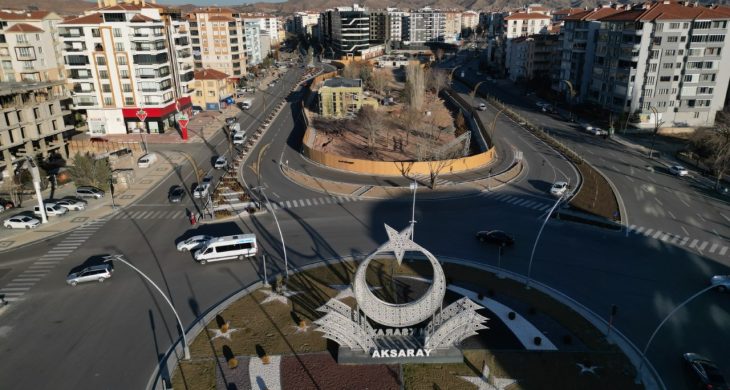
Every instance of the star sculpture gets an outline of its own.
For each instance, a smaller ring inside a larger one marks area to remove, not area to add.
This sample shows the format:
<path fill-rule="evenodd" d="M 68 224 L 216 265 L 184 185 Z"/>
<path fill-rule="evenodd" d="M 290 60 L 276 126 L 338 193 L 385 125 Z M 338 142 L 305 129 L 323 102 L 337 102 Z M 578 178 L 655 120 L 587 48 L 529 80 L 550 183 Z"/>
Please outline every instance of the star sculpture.
<path fill-rule="evenodd" d="M 598 374 L 594 371 L 600 367 L 588 364 L 585 365 L 581 363 L 577 363 L 577 367 L 581 370 L 580 371 L 579 375 L 582 375 L 588 373 L 596 375 Z"/>
<path fill-rule="evenodd" d="M 481 375 L 476 377 L 472 376 L 459 376 L 460 378 L 477 386 L 478 390 L 504 390 L 508 387 L 517 382 L 516 380 L 509 378 L 502 378 L 492 377 L 490 381 L 490 371 L 489 367 L 485 362 Z"/>
<path fill-rule="evenodd" d="M 288 304 L 289 300 L 288 298 L 295 295 L 300 294 L 300 292 L 296 291 L 290 291 L 286 290 L 281 293 L 278 293 L 274 291 L 264 290 L 263 293 L 268 296 L 261 302 L 262 305 L 265 304 L 276 301 L 284 304 Z"/>
<path fill-rule="evenodd" d="M 227 340 L 231 341 L 231 334 L 234 332 L 238 331 L 240 329 L 234 328 L 230 328 L 225 332 L 223 332 L 219 329 L 209 329 L 211 328 L 207 329 L 214 333 L 212 339 L 223 338 L 227 339 Z"/>
<path fill-rule="evenodd" d="M 302 327 L 303 326 L 293 325 L 293 326 L 295 329 L 295 334 L 304 333 L 308 332 L 311 327 L 312 326 L 307 324 Z"/>
<path fill-rule="evenodd" d="M 378 249 L 378 252 L 392 251 L 397 260 L 399 265 L 401 264 L 405 252 L 410 250 L 415 251 L 421 251 L 424 249 L 410 239 L 411 238 L 413 225 L 410 225 L 400 233 L 386 224 L 385 227 L 389 240 Z"/>
<path fill-rule="evenodd" d="M 344 299 L 348 297 L 354 297 L 354 292 L 351 285 L 329 285 L 329 287 L 333 289 L 338 291 L 337 295 L 332 299 L 340 300 Z M 377 287 L 367 286 L 372 290 L 378 290 L 383 288 L 377 285 Z"/>

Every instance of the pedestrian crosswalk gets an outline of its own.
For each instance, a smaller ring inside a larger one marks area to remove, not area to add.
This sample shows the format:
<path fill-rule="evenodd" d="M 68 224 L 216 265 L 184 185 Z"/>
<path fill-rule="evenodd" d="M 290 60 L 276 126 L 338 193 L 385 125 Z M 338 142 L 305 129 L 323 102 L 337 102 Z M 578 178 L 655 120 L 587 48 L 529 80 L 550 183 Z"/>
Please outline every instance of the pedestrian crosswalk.
<path fill-rule="evenodd" d="M 629 228 L 629 232 L 634 235 L 638 235 L 657 240 L 670 244 L 695 250 L 703 254 L 707 253 L 712 254 L 716 254 L 724 257 L 728 252 L 729 248 L 721 243 L 708 241 L 703 241 L 689 237 L 642 226 L 630 225 Z"/>
<path fill-rule="evenodd" d="M 129 219 L 141 220 L 150 219 L 187 219 L 188 215 L 184 209 L 176 209 L 174 210 L 134 210 L 128 211 L 124 210 L 115 214 L 109 218 L 112 220 Z"/>
<path fill-rule="evenodd" d="M 412 175 L 411 177 L 416 180 L 420 183 L 425 183 L 423 184 L 429 185 L 431 184 L 431 180 L 430 175 L 426 174 L 415 174 L 417 175 Z M 438 179 L 438 175 L 435 181 L 435 186 L 438 187 L 456 184 L 454 182 L 439 178 Z"/>
<path fill-rule="evenodd" d="M 36 259 L 36 261 L 25 270 L 19 274 L 0 289 L 0 295 L 5 301 L 10 302 L 21 300 L 23 296 L 27 293 L 69 255 L 75 251 L 82 245 L 98 230 L 107 222 L 108 218 L 101 218 L 84 224 L 74 230 L 64 239 L 52 248 L 44 255 Z"/>
<path fill-rule="evenodd" d="M 481 196 L 490 199 L 520 207 L 531 209 L 538 211 L 547 211 L 554 205 L 541 199 L 531 198 L 512 195 L 502 192 L 486 191 L 481 193 Z"/>
<path fill-rule="evenodd" d="M 303 207 L 320 206 L 334 204 L 340 204 L 348 202 L 355 202 L 363 200 L 360 198 L 348 196 L 328 196 L 324 197 L 303 199 L 280 201 L 271 201 L 271 204 L 274 209 L 289 209 Z"/>

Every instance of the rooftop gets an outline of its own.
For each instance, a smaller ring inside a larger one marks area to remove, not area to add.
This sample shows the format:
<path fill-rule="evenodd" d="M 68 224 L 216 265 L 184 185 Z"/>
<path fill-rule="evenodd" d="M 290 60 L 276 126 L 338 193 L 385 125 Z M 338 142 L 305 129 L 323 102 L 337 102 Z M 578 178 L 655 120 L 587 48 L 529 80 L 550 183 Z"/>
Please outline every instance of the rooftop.
<path fill-rule="evenodd" d="M 361 79 L 352 79 L 337 77 L 338 78 L 333 78 L 325 80 L 323 84 L 324 87 L 336 88 L 339 87 L 346 87 L 350 88 L 355 87 L 361 87 L 362 83 Z"/>
<path fill-rule="evenodd" d="M 46 88 L 65 84 L 65 81 L 59 80 L 60 81 L 38 82 L 34 83 L 30 83 L 26 81 L 22 82 L 0 82 L 0 96 L 6 96 L 23 93 Z"/>
<path fill-rule="evenodd" d="M 194 79 L 199 80 L 220 80 L 225 79 L 229 77 L 226 73 L 221 72 L 214 69 L 205 69 L 194 72 Z"/>
<path fill-rule="evenodd" d="M 4 30 L 5 33 L 29 33 L 44 32 L 44 30 L 38 27 L 29 24 L 23 23 L 18 23 Z"/>
<path fill-rule="evenodd" d="M 518 12 L 504 18 L 504 20 L 515 20 L 538 19 L 551 19 L 551 17 L 547 15 L 540 13 L 534 12 L 526 13 L 522 12 Z"/>

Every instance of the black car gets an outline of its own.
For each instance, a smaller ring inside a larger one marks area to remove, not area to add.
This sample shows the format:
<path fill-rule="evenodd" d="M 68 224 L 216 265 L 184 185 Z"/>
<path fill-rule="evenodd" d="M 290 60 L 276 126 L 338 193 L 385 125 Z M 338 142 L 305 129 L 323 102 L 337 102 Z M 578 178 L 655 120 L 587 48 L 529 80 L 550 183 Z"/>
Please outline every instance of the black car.
<path fill-rule="evenodd" d="M 514 245 L 514 239 L 510 236 L 504 232 L 499 230 L 494 230 L 490 231 L 481 231 L 477 232 L 476 237 L 480 242 L 485 242 L 498 245 L 503 247 L 510 246 Z"/>
<path fill-rule="evenodd" d="M 226 125 L 230 125 L 237 122 L 237 119 L 234 117 L 229 117 L 225 119 L 225 121 Z"/>
<path fill-rule="evenodd" d="M 169 192 L 168 197 L 169 202 L 174 203 L 180 203 L 184 198 L 186 194 L 185 189 L 180 186 L 175 186 L 171 188 Z"/>
<path fill-rule="evenodd" d="M 684 361 L 688 367 L 693 377 L 696 381 L 697 388 L 701 389 L 724 390 L 728 390 L 730 388 L 715 363 L 706 358 L 694 353 L 685 353 L 683 356 Z"/>

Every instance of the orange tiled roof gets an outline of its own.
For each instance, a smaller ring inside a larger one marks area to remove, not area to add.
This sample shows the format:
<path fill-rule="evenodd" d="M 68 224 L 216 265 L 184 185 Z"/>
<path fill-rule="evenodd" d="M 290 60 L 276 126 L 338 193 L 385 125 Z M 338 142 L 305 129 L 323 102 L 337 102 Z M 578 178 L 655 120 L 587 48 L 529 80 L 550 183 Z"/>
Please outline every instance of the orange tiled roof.
<path fill-rule="evenodd" d="M 730 19 L 730 12 L 728 12 L 726 6 L 720 9 L 695 5 L 687 5 L 676 3 L 652 3 L 645 9 L 637 9 L 618 13 L 607 17 L 601 18 L 602 21 L 640 21 L 668 20 L 719 19 Z"/>
<path fill-rule="evenodd" d="M 24 23 L 18 23 L 4 30 L 4 32 L 9 33 L 29 33 L 44 32 L 44 30 L 38 27 Z"/>
<path fill-rule="evenodd" d="M 573 15 L 587 10 L 580 8 L 566 8 L 568 9 L 563 9 L 557 10 L 553 12 L 553 15 Z"/>
<path fill-rule="evenodd" d="M 139 5 L 135 4 L 124 3 L 120 3 L 115 5 L 103 7 L 96 9 L 99 11 L 105 11 L 109 10 L 114 11 L 129 11 L 140 10 L 143 8 Z"/>
<path fill-rule="evenodd" d="M 531 12 L 531 13 L 518 12 L 504 18 L 504 20 L 516 20 L 539 19 L 548 19 L 552 18 L 550 16 L 539 13 L 535 13 Z"/>
<path fill-rule="evenodd" d="M 152 22 L 159 21 L 141 14 L 138 14 L 136 15 L 130 19 L 130 22 L 135 22 L 133 23 L 140 22 L 145 22 L 154 21 Z"/>
<path fill-rule="evenodd" d="M 622 10 L 610 7 L 604 7 L 591 10 L 588 10 L 567 16 L 562 20 L 567 21 L 588 21 L 601 19 L 606 17 L 624 11 Z"/>
<path fill-rule="evenodd" d="M 71 17 L 63 21 L 62 24 L 67 25 L 72 25 L 76 24 L 80 25 L 89 24 L 99 24 L 103 23 L 103 16 L 99 13 L 95 13 L 79 17 Z"/>
<path fill-rule="evenodd" d="M 208 17 L 208 21 L 235 21 L 235 19 L 229 16 L 221 15 L 214 15 Z"/>
<path fill-rule="evenodd" d="M 214 69 L 205 69 L 194 72 L 194 78 L 200 80 L 221 80 L 225 79 L 229 77 L 226 73 L 221 72 Z"/>

